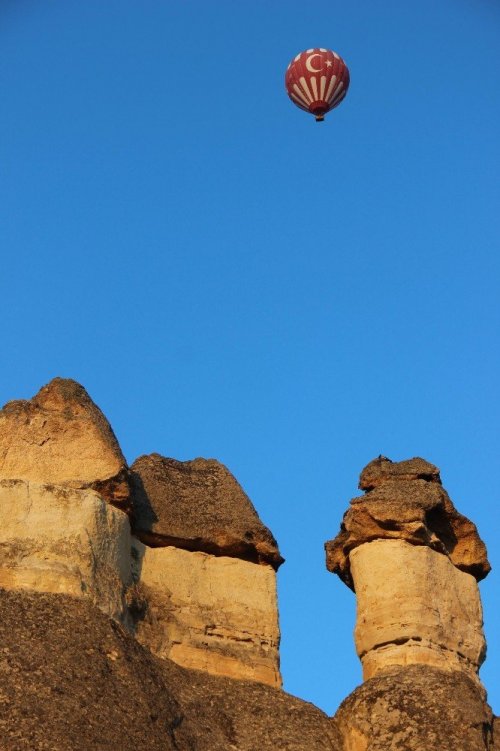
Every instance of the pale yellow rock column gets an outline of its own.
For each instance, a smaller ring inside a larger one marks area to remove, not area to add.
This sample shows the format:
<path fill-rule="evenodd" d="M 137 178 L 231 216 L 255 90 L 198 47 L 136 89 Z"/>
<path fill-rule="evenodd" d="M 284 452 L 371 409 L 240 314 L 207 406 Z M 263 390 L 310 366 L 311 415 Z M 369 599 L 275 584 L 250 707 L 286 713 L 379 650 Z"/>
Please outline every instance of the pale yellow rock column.
<path fill-rule="evenodd" d="M 363 676 L 365 680 L 392 666 L 399 665 L 424 664 L 447 670 L 462 670 L 478 681 L 477 673 L 485 657 L 485 640 L 482 627 L 482 610 L 478 586 L 474 576 L 457 569 L 448 557 L 425 546 L 416 546 L 400 540 L 376 540 L 355 548 L 350 554 L 350 564 L 357 600 L 357 619 L 355 631 L 356 650 L 363 664 Z"/>
<path fill-rule="evenodd" d="M 183 666 L 234 678 L 253 680 L 277 687 L 281 686 L 279 667 L 279 632 L 275 570 L 269 565 L 260 565 L 235 558 L 187 551 L 173 547 L 150 548 L 137 541 L 134 545 L 136 558 L 134 576 L 144 600 L 144 611 L 137 622 L 136 637 L 159 656 L 168 658 Z"/>
<path fill-rule="evenodd" d="M 1 480 L 0 485 L 0 587 L 7 589 L 24 589 L 40 592 L 68 594 L 72 596 L 90 598 L 103 612 L 124 623 L 128 622 L 126 592 L 131 580 L 130 553 L 130 529 L 128 516 L 111 506 L 92 490 L 80 490 L 19 480 Z"/>

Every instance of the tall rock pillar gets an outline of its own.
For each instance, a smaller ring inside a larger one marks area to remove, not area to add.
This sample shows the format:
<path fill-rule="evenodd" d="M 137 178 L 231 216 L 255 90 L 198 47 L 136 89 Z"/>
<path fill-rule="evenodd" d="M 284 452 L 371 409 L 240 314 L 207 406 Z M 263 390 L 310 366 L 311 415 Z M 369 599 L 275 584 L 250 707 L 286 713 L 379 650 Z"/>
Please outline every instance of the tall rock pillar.
<path fill-rule="evenodd" d="M 490 570 L 485 547 L 473 523 L 457 512 L 443 487 L 436 467 L 419 458 L 397 463 L 380 456 L 364 469 L 360 478 L 360 487 L 366 494 L 352 500 L 336 538 L 326 543 L 327 568 L 338 575 L 357 595 L 357 614 L 354 642 L 363 667 L 364 684 L 342 704 L 335 719 L 344 735 L 346 751 L 434 748 L 479 751 L 487 749 L 492 719 L 477 672 L 485 657 L 482 611 L 477 581 L 485 577 Z"/>
<path fill-rule="evenodd" d="M 154 454 L 140 457 L 131 467 L 133 479 L 133 531 L 137 538 L 135 546 L 135 577 L 138 589 L 136 637 L 159 656 L 169 658 L 183 666 L 234 678 L 251 679 L 277 687 L 281 685 L 279 666 L 279 632 L 276 585 L 276 571 L 282 560 L 273 536 L 260 520 L 249 498 L 227 468 L 215 460 L 199 459 L 183 462 Z"/>

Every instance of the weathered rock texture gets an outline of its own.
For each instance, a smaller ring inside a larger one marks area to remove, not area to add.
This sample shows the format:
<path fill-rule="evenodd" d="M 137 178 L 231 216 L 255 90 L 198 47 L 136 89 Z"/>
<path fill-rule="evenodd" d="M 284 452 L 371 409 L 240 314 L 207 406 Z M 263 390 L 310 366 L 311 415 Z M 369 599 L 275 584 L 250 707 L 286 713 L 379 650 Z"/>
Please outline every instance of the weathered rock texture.
<path fill-rule="evenodd" d="M 232 474 L 218 461 L 200 458 L 183 462 L 163 457 L 157 453 L 140 457 L 132 464 L 134 516 L 134 532 L 140 540 L 151 546 L 173 546 L 192 551 L 198 551 L 261 563 L 267 563 L 277 569 L 283 561 L 274 538 L 269 530 L 261 521 L 250 500 Z"/>
<path fill-rule="evenodd" d="M 482 609 L 476 580 L 471 575 L 457 569 L 447 557 L 427 547 L 413 545 L 401 540 L 377 540 L 357 547 L 350 553 L 352 577 L 355 583 L 357 599 L 356 648 L 363 665 L 363 676 L 365 680 L 392 665 L 426 664 L 450 670 L 463 670 L 476 680 L 478 670 L 484 659 L 486 647 L 482 627 Z"/>
<path fill-rule="evenodd" d="M 127 516 L 107 503 L 93 490 L 78 490 L 61 486 L 52 486 L 19 480 L 2 480 L 0 485 L 0 587 L 8 589 L 26 589 L 41 592 L 63 593 L 89 598 L 106 613 L 119 620 L 127 621 L 126 591 L 131 582 L 130 557 L 130 528 Z"/>
<path fill-rule="evenodd" d="M 336 726 L 320 710 L 307 703 L 262 684 L 206 675 L 198 671 L 184 669 L 167 660 L 159 660 L 89 602 L 66 596 L 0 591 L 0 745 L 3 751 L 85 751 L 103 749 L 168 751 L 343 751 Z"/>
<path fill-rule="evenodd" d="M 350 508 L 344 516 L 340 532 L 335 539 L 326 543 L 327 568 L 340 576 L 347 585 L 354 588 L 350 567 L 350 554 L 356 547 L 377 539 L 395 539 L 404 540 L 414 545 L 427 546 L 449 557 L 452 563 L 461 570 L 471 574 L 478 580 L 484 578 L 490 570 L 485 547 L 474 524 L 456 510 L 440 482 L 439 472 L 435 466 L 419 458 L 397 463 L 392 462 L 384 457 L 379 457 L 368 465 L 361 474 L 360 487 L 369 491 L 363 496 L 352 499 Z"/>
<path fill-rule="evenodd" d="M 442 486 L 437 467 L 420 458 L 394 463 L 381 456 L 363 469 L 359 486 L 367 491 L 365 495 L 354 499 L 344 517 L 340 532 L 334 540 L 326 543 L 327 567 L 357 592 L 356 645 L 366 679 L 395 665 L 426 664 L 454 671 L 463 670 L 480 685 L 477 674 L 485 656 L 485 643 L 482 627 L 482 611 L 476 579 L 484 577 L 490 569 L 484 545 L 473 523 L 457 512 Z"/>
<path fill-rule="evenodd" d="M 279 632 L 275 572 L 269 565 L 259 565 L 235 558 L 214 556 L 199 552 L 190 552 L 172 547 L 149 548 L 139 542 L 135 545 L 136 561 L 135 579 L 140 583 L 136 592 L 138 603 L 137 638 L 159 656 L 169 658 L 181 665 L 235 678 L 253 679 L 276 687 L 282 685 L 279 670 Z"/>
<path fill-rule="evenodd" d="M 0 412 L 0 479 L 22 479 L 47 484 L 64 485 L 75 488 L 92 488 L 108 501 L 121 508 L 128 509 L 130 492 L 126 462 L 111 428 L 103 414 L 90 398 L 84 388 L 73 380 L 56 378 L 40 390 L 33 399 L 8 402 Z"/>
<path fill-rule="evenodd" d="M 438 468 L 419 458 L 397 463 L 380 456 L 363 470 L 359 485 L 367 494 L 352 500 L 337 537 L 326 545 L 328 567 L 357 593 L 356 649 L 363 665 L 364 684 L 341 704 L 334 721 L 342 736 L 344 751 L 490 751 L 493 747 L 493 717 L 477 674 L 485 655 L 485 643 L 482 627 L 482 611 L 477 582 L 490 570 L 485 548 L 474 525 L 457 511 L 441 485 Z"/>
<path fill-rule="evenodd" d="M 353 692 L 340 706 L 334 721 L 343 739 L 343 751 L 430 751 L 435 749 L 441 751 L 492 751 L 492 714 L 477 684 L 466 675 L 460 672 L 449 673 L 429 666 L 415 665 L 404 668 L 396 668 L 367 681 Z"/>

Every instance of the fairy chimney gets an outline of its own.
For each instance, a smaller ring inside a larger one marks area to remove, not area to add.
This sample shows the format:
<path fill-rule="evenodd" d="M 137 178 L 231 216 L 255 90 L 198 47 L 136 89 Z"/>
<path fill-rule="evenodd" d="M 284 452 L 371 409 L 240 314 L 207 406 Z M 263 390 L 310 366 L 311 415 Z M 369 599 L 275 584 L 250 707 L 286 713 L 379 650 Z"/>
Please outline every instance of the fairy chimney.
<path fill-rule="evenodd" d="M 482 625 L 482 609 L 477 581 L 486 576 L 490 570 L 485 547 L 474 524 L 458 512 L 442 486 L 438 468 L 420 458 L 399 462 L 380 457 L 367 465 L 361 474 L 359 487 L 366 493 L 352 500 L 336 538 L 326 543 L 327 568 L 338 575 L 357 595 L 356 649 L 362 663 L 365 680 L 393 666 L 423 664 L 446 670 L 463 671 L 476 681 L 479 668 L 485 657 L 485 642 Z"/>

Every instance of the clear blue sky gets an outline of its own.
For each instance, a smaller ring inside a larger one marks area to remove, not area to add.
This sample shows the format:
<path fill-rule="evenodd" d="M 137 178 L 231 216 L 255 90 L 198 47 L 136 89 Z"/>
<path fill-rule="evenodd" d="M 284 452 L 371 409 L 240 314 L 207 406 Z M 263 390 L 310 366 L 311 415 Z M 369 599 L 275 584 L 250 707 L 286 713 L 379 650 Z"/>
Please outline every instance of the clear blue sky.
<path fill-rule="evenodd" d="M 499 390 L 500 6 L 493 0 L 423 0 L 418 3 L 382 0 L 256 2 L 168 0 L 2 0 L 0 8 L 0 326 L 1 342 L 0 401 L 29 396 L 56 374 L 80 380 L 108 416 L 129 461 L 152 450 L 180 459 L 218 457 L 234 472 L 275 534 L 287 561 L 279 573 L 284 688 L 332 712 L 361 679 L 353 645 L 354 595 L 324 567 L 323 541 L 335 536 L 362 467 L 381 452 L 395 460 L 421 455 L 441 467 L 444 483 L 459 509 L 479 524 L 495 570 L 481 586 L 490 654 L 482 672 L 494 709 L 500 714 Z M 321 124 L 289 103 L 283 84 L 284 70 L 295 53 L 312 46 L 332 47 L 344 57 L 352 73 L 347 99 Z"/>

